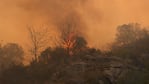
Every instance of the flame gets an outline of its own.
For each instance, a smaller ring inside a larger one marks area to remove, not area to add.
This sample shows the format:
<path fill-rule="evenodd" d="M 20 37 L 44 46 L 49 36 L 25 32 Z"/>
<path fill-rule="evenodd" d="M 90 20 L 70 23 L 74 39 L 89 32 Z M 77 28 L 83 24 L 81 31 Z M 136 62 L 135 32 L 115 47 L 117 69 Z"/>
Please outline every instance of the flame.
<path fill-rule="evenodd" d="M 69 55 L 72 56 L 74 54 L 73 51 L 74 46 L 75 46 L 76 41 L 75 37 L 76 39 L 76 35 L 73 31 L 72 33 L 68 34 L 67 38 L 63 43 L 63 47 L 67 50 L 68 50 Z"/>

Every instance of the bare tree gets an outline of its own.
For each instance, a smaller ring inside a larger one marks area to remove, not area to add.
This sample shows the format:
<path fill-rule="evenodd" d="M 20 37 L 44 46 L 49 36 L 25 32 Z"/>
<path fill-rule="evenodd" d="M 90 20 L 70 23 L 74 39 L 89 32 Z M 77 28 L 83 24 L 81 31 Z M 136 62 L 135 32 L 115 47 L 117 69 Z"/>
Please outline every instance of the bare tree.
<path fill-rule="evenodd" d="M 29 33 L 32 46 L 30 50 L 31 54 L 34 56 L 34 60 L 37 61 L 38 59 L 38 57 L 40 53 L 47 45 L 49 41 L 48 38 L 49 40 L 48 28 L 43 26 L 40 28 L 36 28 L 36 29 L 33 27 L 27 27 Z M 38 30 L 39 29 L 41 30 Z"/>
<path fill-rule="evenodd" d="M 61 30 L 61 42 L 63 47 L 67 50 L 68 54 L 72 53 L 71 52 L 71 48 L 73 48 L 75 44 L 76 38 L 75 40 L 76 34 L 73 29 L 68 23 L 66 28 L 65 26 L 66 29 Z M 68 28 L 67 29 L 67 27 L 68 27 Z"/>

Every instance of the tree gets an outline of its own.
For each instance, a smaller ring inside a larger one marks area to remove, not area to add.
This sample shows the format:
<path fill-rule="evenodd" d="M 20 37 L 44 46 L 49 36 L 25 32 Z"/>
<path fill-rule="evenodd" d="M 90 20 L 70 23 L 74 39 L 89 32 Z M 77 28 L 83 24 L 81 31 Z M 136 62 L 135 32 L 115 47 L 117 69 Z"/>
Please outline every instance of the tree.
<path fill-rule="evenodd" d="M 143 82 L 144 80 L 143 76 L 144 77 L 149 68 L 148 67 L 149 62 L 146 60 L 144 59 L 148 59 L 149 53 L 149 49 L 148 45 L 149 39 L 149 31 L 146 29 L 141 27 L 140 25 L 136 24 L 132 23 L 134 24 L 125 24 L 121 26 L 118 27 L 118 31 L 115 42 L 112 46 L 111 51 L 111 52 L 113 56 L 118 56 L 123 59 L 124 63 L 125 61 L 125 66 L 128 66 L 123 69 L 128 72 L 125 72 L 127 73 L 123 75 L 126 75 L 122 77 L 125 77 L 119 80 L 122 82 L 124 82 L 125 81 L 126 83 L 131 82 L 131 84 L 135 84 L 140 82 L 141 81 Z M 142 79 L 137 82 L 136 82 L 131 78 L 140 79 Z M 141 75 L 138 77 L 133 75 L 139 75 L 138 74 Z M 137 72 L 137 74 L 136 73 L 131 73 L 133 72 Z M 131 79 L 132 80 L 128 80 L 130 77 Z M 129 76 L 129 77 L 126 76 L 130 75 Z M 129 69 L 129 73 L 128 71 Z M 128 79 L 126 79 L 127 77 Z"/>
<path fill-rule="evenodd" d="M 0 58 L 1 62 L 0 60 L 1 63 L 1 66 L 8 68 L 9 66 L 14 65 L 12 64 L 18 65 L 22 64 L 24 53 L 24 52 L 22 48 L 22 47 L 15 43 L 7 43 L 6 45 L 2 46 L 1 50 L 0 51 L 1 51 Z"/>
<path fill-rule="evenodd" d="M 119 45 L 125 45 L 140 39 L 142 37 L 142 33 L 141 26 L 140 25 L 136 23 L 131 23 L 133 24 L 126 24 L 122 25 L 117 28 L 118 33 L 116 35 L 116 44 Z"/>
<path fill-rule="evenodd" d="M 79 52 L 85 48 L 87 47 L 87 42 L 83 37 L 79 36 L 75 38 L 76 40 L 75 39 L 75 44 L 73 50 L 73 51 L 77 53 L 78 52 Z"/>
<path fill-rule="evenodd" d="M 40 57 L 39 61 L 42 63 L 47 64 L 52 63 L 53 64 L 57 63 L 55 64 L 62 64 L 67 62 L 69 58 L 68 54 L 67 53 L 64 48 L 61 47 L 51 48 L 50 47 L 46 49 L 42 52 L 41 51 L 41 55 L 38 57 Z"/>
<path fill-rule="evenodd" d="M 64 48 L 65 48 L 67 53 L 69 54 L 67 55 L 72 55 L 73 53 L 74 48 L 77 46 L 77 47 L 82 45 L 83 46 L 87 44 L 87 43 L 83 37 L 82 32 L 80 32 L 82 27 L 82 23 L 83 24 L 81 21 L 79 16 L 75 13 L 76 14 L 71 14 L 66 17 L 63 22 L 58 25 L 58 29 L 60 34 L 60 45 Z M 80 42 L 82 42 L 81 45 L 80 45 Z M 82 44 L 83 43 L 85 44 Z"/>
<path fill-rule="evenodd" d="M 115 42 L 113 43 L 111 48 L 113 52 L 116 52 L 118 56 L 118 53 L 124 56 L 129 55 L 133 56 L 134 55 L 138 55 L 139 52 L 143 50 L 140 49 L 144 49 L 145 48 L 146 50 L 145 46 L 147 46 L 146 43 L 148 39 L 149 33 L 147 32 L 149 31 L 143 28 L 138 24 L 137 23 L 134 23 L 130 24 L 125 24 L 118 27 L 117 29 L 118 33 L 117 31 Z M 144 48 L 143 47 L 144 44 Z"/>
<path fill-rule="evenodd" d="M 37 31 L 38 29 L 37 27 L 36 29 L 33 27 L 29 27 L 27 28 L 29 33 L 32 46 L 30 52 L 31 50 L 31 54 L 34 56 L 34 60 L 37 61 L 38 59 L 38 57 L 41 51 L 46 47 L 49 40 L 48 40 L 49 38 L 48 29 L 45 27 L 38 28 L 42 30 Z"/>
<path fill-rule="evenodd" d="M 144 47 L 147 46 L 146 42 L 148 42 L 149 35 L 149 31 L 146 29 L 142 28 L 139 24 L 135 23 L 131 23 L 133 24 L 125 24 L 118 27 L 117 30 L 119 32 L 117 32 L 115 41 L 112 45 L 112 50 L 120 50 L 118 51 L 122 50 L 123 52 L 128 51 L 128 53 L 133 52 L 137 53 L 138 51 L 136 50 L 143 49 L 143 45 Z"/>

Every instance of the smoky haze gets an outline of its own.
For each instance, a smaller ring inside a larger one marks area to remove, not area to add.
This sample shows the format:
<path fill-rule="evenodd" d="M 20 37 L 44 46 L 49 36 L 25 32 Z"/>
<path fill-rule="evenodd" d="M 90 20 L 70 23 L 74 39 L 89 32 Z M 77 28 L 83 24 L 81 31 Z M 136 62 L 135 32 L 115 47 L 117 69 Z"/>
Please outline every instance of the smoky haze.
<path fill-rule="evenodd" d="M 148 18 L 149 20 L 148 14 L 149 14 L 148 10 L 149 6 L 148 5 L 149 1 L 145 0 L 137 0 L 133 1 L 127 0 L 60 0 L 12 0 L 14 1 L 8 0 L 0 0 L 1 1 L 0 6 L 1 11 L 0 18 L 0 31 L 1 35 L 0 36 L 1 40 L 4 40 L 4 42 L 17 42 L 23 45 L 25 45 L 28 41 L 28 36 L 26 31 L 26 25 L 40 26 L 44 24 L 48 25 L 52 32 L 53 31 L 59 27 L 57 26 L 61 23 L 69 16 L 75 16 L 79 30 L 83 33 L 89 44 L 91 46 L 100 48 L 107 43 L 111 42 L 114 38 L 117 26 L 126 23 L 137 22 L 143 25 L 147 26 L 149 24 Z M 23 36 L 23 41 L 22 39 Z"/>

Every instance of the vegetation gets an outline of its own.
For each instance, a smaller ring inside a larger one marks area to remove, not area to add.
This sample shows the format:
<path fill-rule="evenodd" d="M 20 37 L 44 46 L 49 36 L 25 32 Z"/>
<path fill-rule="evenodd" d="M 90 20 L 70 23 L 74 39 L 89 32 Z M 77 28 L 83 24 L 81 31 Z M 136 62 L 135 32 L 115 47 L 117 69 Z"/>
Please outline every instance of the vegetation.
<path fill-rule="evenodd" d="M 60 44 L 54 47 L 46 47 L 43 51 L 39 52 L 35 49 L 35 47 L 38 48 L 37 46 L 41 43 L 37 44 L 38 40 L 35 35 L 32 34 L 32 32 L 36 33 L 30 29 L 31 37 L 33 44 L 35 51 L 33 55 L 35 59 L 32 60 L 29 65 L 26 66 L 22 64 L 24 54 L 23 50 L 18 44 L 10 43 L 5 45 L 1 45 L 0 50 L 0 83 L 3 84 L 149 84 L 149 45 L 148 47 L 149 39 L 149 32 L 147 29 L 143 28 L 138 24 L 135 23 L 120 25 L 117 29 L 116 39 L 115 40 L 110 47 L 110 50 L 103 52 L 99 49 L 91 48 L 87 46 L 87 42 L 81 33 L 75 33 L 76 31 L 74 30 L 75 26 L 71 24 L 75 22 L 70 23 L 70 24 L 66 24 L 60 32 L 61 36 L 60 37 Z"/>

